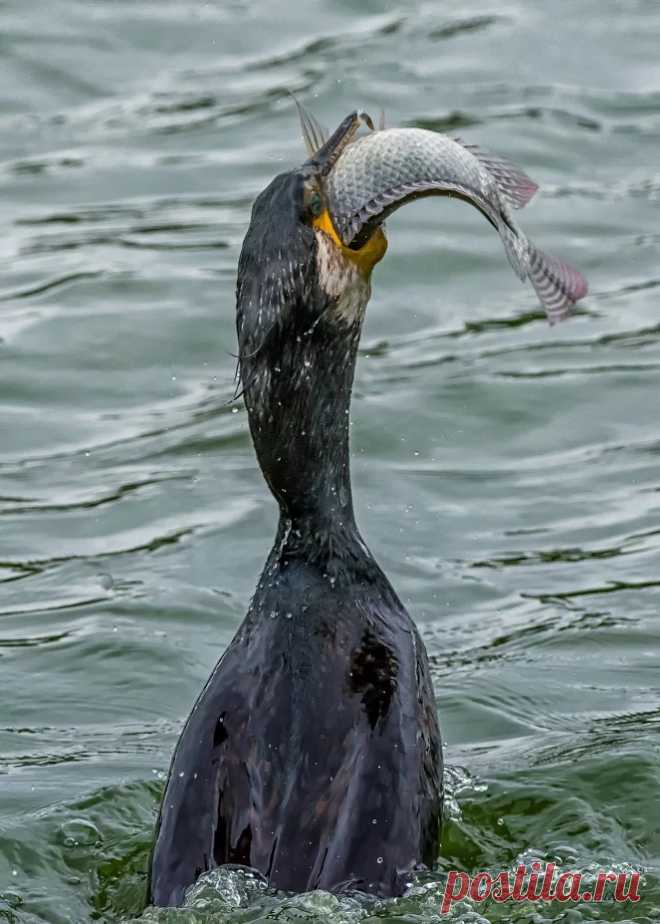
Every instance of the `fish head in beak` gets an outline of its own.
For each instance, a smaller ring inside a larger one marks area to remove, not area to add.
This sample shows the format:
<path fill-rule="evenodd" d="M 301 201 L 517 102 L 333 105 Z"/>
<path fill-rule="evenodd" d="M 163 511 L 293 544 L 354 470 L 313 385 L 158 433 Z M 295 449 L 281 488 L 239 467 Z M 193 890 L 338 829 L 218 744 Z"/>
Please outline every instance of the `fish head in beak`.
<path fill-rule="evenodd" d="M 310 157 L 303 167 L 304 208 L 306 221 L 316 230 L 323 233 L 344 258 L 357 267 L 362 275 L 369 278 L 374 267 L 383 257 L 387 249 L 387 240 L 382 226 L 374 227 L 369 235 L 361 236 L 359 242 L 345 243 L 337 229 L 328 195 L 328 182 L 340 156 L 352 141 L 363 122 L 373 128 L 370 117 L 363 113 L 354 112 L 347 116 L 331 136 L 326 139 L 325 134 L 313 117 L 299 106 L 302 128 Z"/>

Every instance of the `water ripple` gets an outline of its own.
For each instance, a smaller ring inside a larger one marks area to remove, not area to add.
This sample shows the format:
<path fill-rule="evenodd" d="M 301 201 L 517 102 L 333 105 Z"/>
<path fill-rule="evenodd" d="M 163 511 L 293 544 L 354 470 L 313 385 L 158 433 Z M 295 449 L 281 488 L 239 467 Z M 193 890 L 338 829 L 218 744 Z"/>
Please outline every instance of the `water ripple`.
<path fill-rule="evenodd" d="M 145 872 L 157 807 L 177 735 L 203 683 L 241 622 L 275 529 L 275 508 L 257 468 L 242 403 L 233 404 L 236 266 L 253 199 L 269 180 L 305 157 L 290 90 L 332 128 L 353 107 L 387 111 L 387 122 L 462 135 L 523 165 L 542 187 L 522 218 L 534 242 L 583 268 L 592 291 L 568 322 L 549 329 L 531 291 L 515 285 L 489 230 L 471 210 L 428 201 L 403 209 L 388 222 L 389 251 L 377 270 L 356 374 L 351 460 L 360 527 L 419 626 L 428 649 L 445 747 L 447 807 L 439 868 L 418 875 L 401 899 L 273 894 L 232 870 L 212 874 L 198 885 L 185 909 L 145 911 L 143 922 L 275 919 L 279 921 L 436 921 L 448 870 L 509 869 L 538 857 L 586 873 L 643 861 L 649 867 L 641 908 L 519 906 L 516 915 L 554 924 L 568 917 L 660 919 L 653 807 L 660 798 L 656 768 L 660 481 L 655 379 L 660 363 L 657 139 L 660 134 L 659 10 L 652 0 L 555 8 L 539 1 L 491 6 L 469 0 L 457 10 L 407 2 L 389 10 L 337 0 L 307 8 L 233 0 L 210 3 L 81 3 L 10 0 L 3 5 L 3 111 L 0 117 L 1 252 L 0 323 L 0 645 L 4 696 L 0 746 L 3 810 L 0 838 L 0 917 L 32 924 L 133 920 L 143 913 Z M 464 901 L 451 920 L 509 924 L 513 908 Z"/>

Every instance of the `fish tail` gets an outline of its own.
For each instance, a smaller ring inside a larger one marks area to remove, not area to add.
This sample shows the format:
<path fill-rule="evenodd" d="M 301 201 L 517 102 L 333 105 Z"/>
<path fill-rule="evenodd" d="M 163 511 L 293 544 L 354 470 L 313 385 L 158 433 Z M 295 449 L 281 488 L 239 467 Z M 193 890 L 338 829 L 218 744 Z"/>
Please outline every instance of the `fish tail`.
<path fill-rule="evenodd" d="M 551 325 L 565 318 L 576 302 L 587 294 L 588 284 L 580 272 L 557 258 L 546 254 L 529 243 L 528 275 L 540 300 L 544 307 Z"/>
<path fill-rule="evenodd" d="M 570 265 L 537 249 L 509 217 L 500 222 L 499 230 L 509 262 L 517 276 L 523 281 L 530 280 L 546 312 L 550 323 L 553 324 L 565 318 L 576 302 L 587 294 L 588 284 L 580 272 Z"/>

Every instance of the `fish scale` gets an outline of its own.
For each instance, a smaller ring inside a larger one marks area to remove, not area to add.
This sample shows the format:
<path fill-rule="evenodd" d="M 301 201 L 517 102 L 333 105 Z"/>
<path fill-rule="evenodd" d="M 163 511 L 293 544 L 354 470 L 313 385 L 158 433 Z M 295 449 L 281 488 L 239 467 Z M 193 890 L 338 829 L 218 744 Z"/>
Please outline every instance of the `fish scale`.
<path fill-rule="evenodd" d="M 563 318 L 578 299 L 587 293 L 587 284 L 579 272 L 555 257 L 549 257 L 533 245 L 512 217 L 511 209 L 524 207 L 538 187 L 520 168 L 505 159 L 482 151 L 477 147 L 432 131 L 421 129 L 392 128 L 375 131 L 350 143 L 341 154 L 324 182 L 324 192 L 335 229 L 345 245 L 358 249 L 388 215 L 414 198 L 433 195 L 460 197 L 479 209 L 499 232 L 509 261 L 520 280 L 530 280 L 552 323 Z"/>
<path fill-rule="evenodd" d="M 338 232 L 346 244 L 360 231 L 361 216 L 372 207 L 382 204 L 405 189 L 427 184 L 433 188 L 441 187 L 469 192 L 476 198 L 492 203 L 492 208 L 498 208 L 499 198 L 495 183 L 473 154 L 449 137 L 421 129 L 393 129 L 373 132 L 352 142 L 342 154 L 327 180 L 326 189 L 329 207 Z"/>

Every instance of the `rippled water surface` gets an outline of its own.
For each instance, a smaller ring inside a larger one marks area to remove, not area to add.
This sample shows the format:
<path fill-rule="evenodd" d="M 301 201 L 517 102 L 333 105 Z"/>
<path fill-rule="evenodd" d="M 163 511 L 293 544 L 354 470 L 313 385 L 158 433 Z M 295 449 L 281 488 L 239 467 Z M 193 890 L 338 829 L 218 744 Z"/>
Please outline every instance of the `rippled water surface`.
<path fill-rule="evenodd" d="M 659 622 L 660 594 L 660 7 L 656 0 L 423 3 L 133 0 L 3 0 L 0 17 L 0 921 L 63 924 L 132 919 L 141 913 L 145 863 L 164 775 L 181 725 L 212 666 L 240 623 L 274 532 L 275 508 L 256 466 L 242 405 L 232 404 L 235 268 L 253 197 L 275 173 L 303 159 L 291 89 L 331 126 L 357 104 L 392 123 L 446 130 L 522 163 L 543 188 L 522 219 L 543 248 L 573 260 L 591 280 L 591 294 L 570 321 L 549 329 L 530 289 L 517 283 L 488 224 L 463 204 L 429 200 L 400 211 L 389 223 L 390 252 L 376 273 L 354 390 L 352 448 L 358 517 L 366 538 L 415 618 L 429 649 L 447 758 L 448 807 L 439 871 L 416 882 L 407 898 L 389 902 L 273 895 L 233 874 L 202 883 L 182 912 L 145 912 L 144 921 L 437 921 L 445 871 L 511 868 L 539 857 L 575 870 L 642 868 L 646 874 L 638 906 L 458 906 L 453 921 L 659 921 L 660 917 Z"/>

